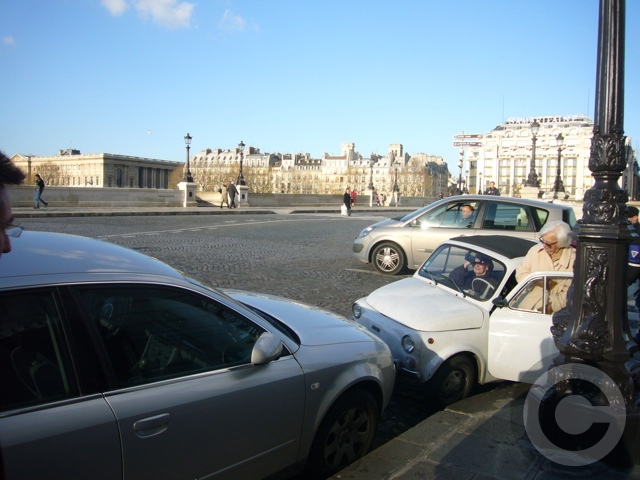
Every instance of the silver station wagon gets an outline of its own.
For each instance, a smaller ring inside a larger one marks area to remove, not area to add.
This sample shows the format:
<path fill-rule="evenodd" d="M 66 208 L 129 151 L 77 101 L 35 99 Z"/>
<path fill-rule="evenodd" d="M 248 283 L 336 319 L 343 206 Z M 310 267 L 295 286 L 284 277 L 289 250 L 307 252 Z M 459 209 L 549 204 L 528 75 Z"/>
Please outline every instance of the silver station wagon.
<path fill-rule="evenodd" d="M 225 293 L 206 288 L 158 260 L 109 243 L 75 236 L 11 230 L 13 251 L 0 257 L 0 479 L 135 479 L 260 478 L 298 474 L 305 467 L 328 476 L 365 454 L 372 443 L 379 419 L 392 394 L 396 370 L 388 346 L 351 320 L 330 312 L 281 298 L 239 291 Z"/>
<path fill-rule="evenodd" d="M 441 243 L 453 237 L 463 235 L 505 235 L 528 239 L 537 240 L 538 233 L 546 222 L 560 220 L 572 226 L 577 222 L 572 206 L 549 203 L 544 201 L 481 195 L 464 195 L 448 197 L 401 217 L 387 219 L 365 228 L 354 241 L 352 249 L 356 258 L 365 263 L 371 263 L 382 274 L 396 275 L 406 268 L 417 269 Z"/>

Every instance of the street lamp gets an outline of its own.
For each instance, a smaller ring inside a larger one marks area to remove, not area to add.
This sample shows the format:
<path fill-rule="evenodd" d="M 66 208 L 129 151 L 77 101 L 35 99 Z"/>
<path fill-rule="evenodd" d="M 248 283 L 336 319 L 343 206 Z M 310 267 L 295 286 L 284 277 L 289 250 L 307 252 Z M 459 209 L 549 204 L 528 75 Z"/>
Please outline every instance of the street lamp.
<path fill-rule="evenodd" d="M 462 172 L 463 164 L 464 150 L 460 149 L 459 155 L 460 154 L 458 165 L 459 169 L 458 188 L 458 192 L 456 193 L 461 194 L 462 192 L 461 188 L 462 182 Z"/>
<path fill-rule="evenodd" d="M 372 181 L 373 171 L 373 159 L 371 159 L 370 162 L 370 179 L 368 187 L 368 190 L 372 191 L 374 190 L 373 179 Z"/>
<path fill-rule="evenodd" d="M 190 166 L 189 161 L 190 161 L 189 154 L 190 146 L 192 138 L 188 132 L 184 138 L 186 146 L 186 153 L 187 153 L 185 170 L 184 172 L 183 181 L 191 183 L 193 182 L 193 178 L 190 170 Z"/>
<path fill-rule="evenodd" d="M 539 187 L 538 177 L 535 171 L 535 157 L 537 136 L 540 125 L 535 119 L 531 124 L 532 142 L 532 155 L 531 159 L 530 170 L 526 184 L 527 187 Z"/>
<path fill-rule="evenodd" d="M 395 176 L 393 188 L 393 192 L 399 192 L 399 187 L 397 183 L 398 171 L 398 167 L 396 164 L 395 169 Z"/>
<path fill-rule="evenodd" d="M 429 168 L 427 163 L 423 163 L 424 168 L 424 172 L 423 191 L 423 195 L 425 198 L 428 194 L 428 184 L 427 184 L 429 177 L 429 175 L 431 172 Z M 431 195 L 433 195 L 433 176 L 431 176 L 432 180 L 431 185 Z"/>
<path fill-rule="evenodd" d="M 477 193 L 478 195 L 482 195 L 482 177 L 483 175 L 481 171 L 479 174 L 479 187 Z"/>
<path fill-rule="evenodd" d="M 564 141 L 563 133 L 559 133 L 556 138 L 556 141 L 558 149 L 558 156 L 557 165 L 556 176 L 554 184 L 554 194 L 553 198 L 556 199 L 558 198 L 558 192 L 565 192 L 564 186 L 561 177 L 561 153 Z"/>
<path fill-rule="evenodd" d="M 238 150 L 240 154 L 240 166 L 239 175 L 237 180 L 237 184 L 240 185 L 246 185 L 246 183 L 243 174 L 243 154 L 245 147 L 245 145 L 242 140 L 238 145 Z"/>

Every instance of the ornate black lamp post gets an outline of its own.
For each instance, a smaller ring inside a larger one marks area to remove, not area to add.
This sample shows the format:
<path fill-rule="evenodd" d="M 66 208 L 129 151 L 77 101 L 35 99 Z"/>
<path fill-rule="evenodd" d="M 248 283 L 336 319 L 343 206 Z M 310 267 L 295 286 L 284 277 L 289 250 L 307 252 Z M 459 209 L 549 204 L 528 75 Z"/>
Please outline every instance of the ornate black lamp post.
<path fill-rule="evenodd" d="M 462 148 L 460 151 L 460 155 L 458 164 L 459 170 L 458 186 L 458 190 L 457 194 L 461 194 L 462 192 L 462 188 L 461 190 L 462 184 L 462 175 L 463 161 L 464 151 Z"/>
<path fill-rule="evenodd" d="M 395 176 L 393 188 L 393 192 L 399 192 L 399 187 L 397 182 L 398 172 L 398 167 L 396 164 L 395 169 Z"/>
<path fill-rule="evenodd" d="M 186 155 L 187 153 L 186 160 L 185 170 L 184 172 L 183 181 L 191 183 L 193 182 L 193 178 L 190 169 L 190 156 L 189 154 L 192 138 L 188 132 L 184 138 L 186 146 Z"/>
<path fill-rule="evenodd" d="M 238 177 L 237 182 L 238 185 L 246 185 L 246 183 L 243 174 L 243 154 L 245 147 L 245 145 L 242 140 L 238 145 L 238 150 L 240 154 L 240 168 Z"/>
<path fill-rule="evenodd" d="M 558 155 L 556 176 L 554 184 L 554 194 L 553 198 L 556 199 L 558 198 L 558 192 L 565 192 L 564 186 L 561 177 L 561 153 L 563 145 L 564 139 L 562 133 L 559 133 L 556 139 L 558 150 Z"/>
<path fill-rule="evenodd" d="M 374 190 L 373 179 L 372 181 L 373 171 L 373 159 L 371 159 L 370 164 L 370 179 L 368 187 L 368 190 L 372 191 Z"/>
<path fill-rule="evenodd" d="M 538 177 L 535 171 L 535 157 L 537 137 L 540 125 L 535 119 L 531 124 L 530 128 L 532 133 L 532 154 L 530 166 L 530 171 L 527 179 L 526 186 L 529 187 L 539 187 Z"/>
<path fill-rule="evenodd" d="M 633 341 L 627 316 L 627 296 L 626 281 L 629 244 L 633 237 L 633 231 L 626 219 L 628 195 L 617 183 L 626 166 L 624 124 L 624 74 L 625 0 L 600 0 L 595 111 L 589 168 L 594 178 L 594 185 L 585 193 L 582 218 L 573 229 L 577 235 L 576 259 L 567 316 L 554 316 L 552 333 L 559 352 L 549 373 L 542 404 L 544 416 L 552 421 L 555 406 L 564 398 L 579 395 L 592 405 L 612 407 L 604 425 L 615 434 L 616 419 L 638 420 L 633 377 L 624 365 L 637 346 Z M 594 444 L 590 436 L 582 447 L 587 451 Z M 595 462 L 610 451 L 600 449 Z M 571 451 L 577 455 L 582 450 L 573 445 Z M 610 444 L 615 445 L 621 434 L 617 433 Z M 583 415 L 578 411 L 569 413 L 575 416 Z"/>
<path fill-rule="evenodd" d="M 423 165 L 425 170 L 424 185 L 423 192 L 423 196 L 427 197 L 428 193 L 428 187 L 427 183 L 429 178 L 429 174 L 431 173 L 431 195 L 433 195 L 434 188 L 433 187 L 433 176 L 431 171 L 428 167 L 428 163 L 424 163 Z"/>

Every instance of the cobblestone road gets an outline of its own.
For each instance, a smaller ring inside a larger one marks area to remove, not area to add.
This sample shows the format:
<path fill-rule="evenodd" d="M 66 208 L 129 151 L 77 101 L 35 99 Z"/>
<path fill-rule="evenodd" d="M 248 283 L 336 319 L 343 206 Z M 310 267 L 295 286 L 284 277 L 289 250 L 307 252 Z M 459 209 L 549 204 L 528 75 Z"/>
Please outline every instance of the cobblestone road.
<path fill-rule="evenodd" d="M 76 234 L 99 238 L 137 250 L 160 259 L 209 286 L 226 288 L 230 287 L 280 295 L 329 309 L 349 317 L 353 301 L 400 277 L 390 277 L 376 274 L 372 266 L 359 263 L 351 253 L 352 242 L 361 229 L 385 217 L 372 215 L 360 216 L 356 213 L 348 218 L 335 214 L 174 216 L 26 218 L 21 222 L 28 229 Z M 434 412 L 427 404 L 422 390 L 400 382 L 396 388 L 391 404 L 384 414 L 376 440 L 378 446 L 414 425 Z"/>

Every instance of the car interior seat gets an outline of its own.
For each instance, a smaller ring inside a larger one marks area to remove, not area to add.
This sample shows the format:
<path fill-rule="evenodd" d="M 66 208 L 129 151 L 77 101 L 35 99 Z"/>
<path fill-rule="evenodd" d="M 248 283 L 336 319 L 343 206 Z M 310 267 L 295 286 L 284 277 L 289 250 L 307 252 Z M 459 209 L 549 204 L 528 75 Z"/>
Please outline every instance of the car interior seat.
<path fill-rule="evenodd" d="M 64 386 L 59 367 L 51 361 L 41 352 L 35 352 L 23 346 L 17 346 L 11 353 L 11 360 L 16 374 L 21 381 L 33 395 L 37 399 L 52 397 L 64 392 Z"/>

